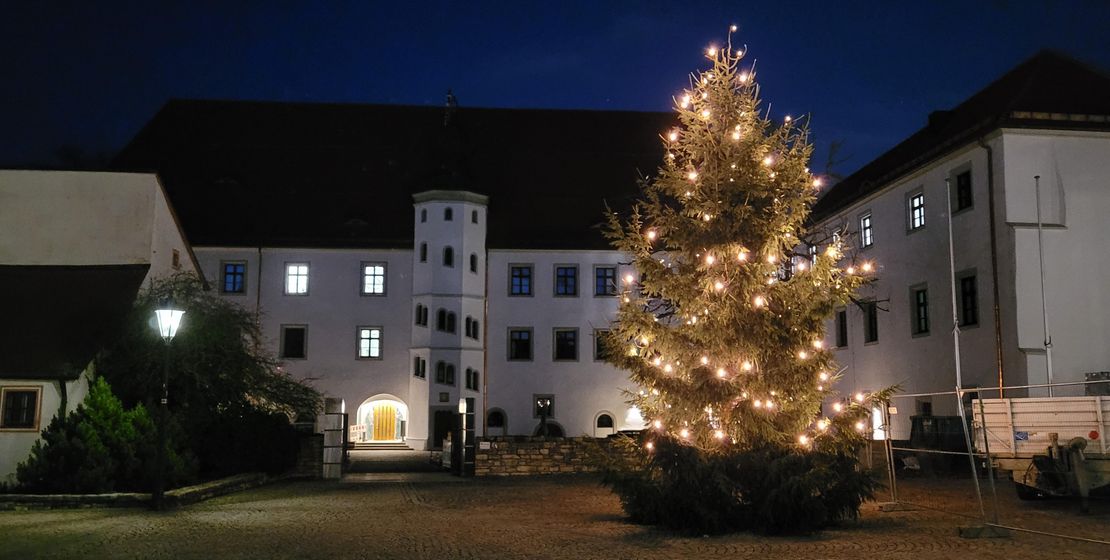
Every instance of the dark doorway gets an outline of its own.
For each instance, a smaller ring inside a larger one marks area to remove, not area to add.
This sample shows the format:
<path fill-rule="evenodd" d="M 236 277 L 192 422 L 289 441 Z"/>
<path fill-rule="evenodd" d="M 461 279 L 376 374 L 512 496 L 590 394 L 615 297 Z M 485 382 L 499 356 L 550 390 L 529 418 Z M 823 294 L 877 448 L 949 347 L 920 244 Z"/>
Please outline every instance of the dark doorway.
<path fill-rule="evenodd" d="M 433 439 L 430 443 L 430 447 L 436 449 L 442 449 L 443 440 L 452 432 L 458 428 L 459 416 L 458 412 L 453 410 L 435 410 L 433 418 Z"/>

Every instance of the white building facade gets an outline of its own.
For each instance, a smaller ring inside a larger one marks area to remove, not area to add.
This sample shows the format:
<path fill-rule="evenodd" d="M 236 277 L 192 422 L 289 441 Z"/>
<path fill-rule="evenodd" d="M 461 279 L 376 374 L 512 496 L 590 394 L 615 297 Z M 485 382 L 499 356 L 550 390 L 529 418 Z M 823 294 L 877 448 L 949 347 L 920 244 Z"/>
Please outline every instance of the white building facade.
<path fill-rule="evenodd" d="M 851 264 L 873 263 L 877 280 L 863 290 L 861 303 L 841 310 L 829 321 L 826 342 L 845 369 L 839 389 L 844 395 L 898 385 L 904 394 L 954 391 L 957 385 L 953 328 L 953 300 L 958 324 L 962 389 L 982 388 L 984 396 L 999 397 L 999 388 L 1048 383 L 1037 221 L 1036 185 L 1039 180 L 1044 263 L 1044 300 L 1053 352 L 1053 382 L 1060 383 L 1085 381 L 1087 373 L 1110 370 L 1110 355 L 1106 343 L 1110 299 L 1105 290 L 1110 264 L 1110 227 L 1105 219 L 1110 203 L 1110 117 L 1091 104 L 1069 99 L 1071 83 L 1051 84 L 1049 68 L 1074 62 L 1041 56 L 1016 69 L 886 155 L 834 188 L 817 207 L 818 228 L 848 230 L 852 235 Z M 900 412 L 892 418 L 892 438 L 909 439 L 912 415 L 955 415 L 957 406 L 953 396 L 924 396 L 896 402 Z M 1019 94 L 1015 81 L 1032 83 L 1031 90 L 1056 88 L 1056 99 Z M 1076 69 L 1086 86 L 1108 92 L 1107 79 L 1091 77 Z M 1047 395 L 1047 389 L 1007 390 L 1004 396 Z M 1083 386 L 1055 387 L 1054 395 L 1083 395 Z M 952 230 L 952 265 L 949 261 L 949 222 Z M 982 106 L 987 99 L 998 102 L 985 113 Z M 947 119 L 972 123 L 963 127 L 943 122 Z"/>
<path fill-rule="evenodd" d="M 618 280 L 626 271 L 618 252 L 598 250 L 490 250 L 486 245 L 487 197 L 472 192 L 441 190 L 418 193 L 414 198 L 414 246 L 412 250 L 196 247 L 197 257 L 206 280 L 225 297 L 258 312 L 266 338 L 291 375 L 310 379 L 326 396 L 342 400 L 353 442 L 403 442 L 418 449 L 439 447 L 457 415 L 459 398 L 472 398 L 489 425 L 478 429 L 496 435 L 535 434 L 543 412 L 550 428 L 566 435 L 608 435 L 619 429 L 640 429 L 643 421 L 624 401 L 621 389 L 631 386 L 625 374 L 604 362 L 597 337 L 616 313 Z"/>

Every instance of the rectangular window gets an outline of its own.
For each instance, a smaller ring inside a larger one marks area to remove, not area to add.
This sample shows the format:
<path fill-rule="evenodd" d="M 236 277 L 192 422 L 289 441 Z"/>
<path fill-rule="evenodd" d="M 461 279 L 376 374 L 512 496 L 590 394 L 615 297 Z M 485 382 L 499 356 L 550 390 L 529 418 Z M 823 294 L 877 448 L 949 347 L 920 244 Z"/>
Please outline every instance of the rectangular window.
<path fill-rule="evenodd" d="M 812 245 L 808 247 L 808 253 L 810 265 L 815 265 L 817 261 L 818 249 L 817 245 Z"/>
<path fill-rule="evenodd" d="M 0 391 L 0 430 L 24 431 L 39 431 L 41 387 L 2 387 Z"/>
<path fill-rule="evenodd" d="M 910 293 L 911 297 L 912 323 L 912 333 L 915 335 L 928 334 L 930 329 L 929 320 L 928 297 L 927 288 L 923 286 L 911 287 Z"/>
<path fill-rule="evenodd" d="M 222 274 L 223 280 L 221 284 L 221 291 L 226 294 L 240 294 L 245 293 L 245 277 L 246 263 L 241 261 L 234 262 L 222 262 Z"/>
<path fill-rule="evenodd" d="M 476 370 L 468 368 L 465 373 L 466 374 L 465 385 L 466 389 L 477 391 L 479 388 L 479 372 Z"/>
<path fill-rule="evenodd" d="M 556 328 L 554 331 L 554 352 L 553 359 L 556 361 L 578 361 L 578 347 L 577 343 L 578 335 L 578 329 L 574 328 Z"/>
<path fill-rule="evenodd" d="M 864 315 L 864 339 L 865 343 L 878 342 L 878 312 L 877 303 L 872 301 L 862 303 Z"/>
<path fill-rule="evenodd" d="M 959 326 L 967 326 L 978 325 L 977 284 L 977 279 L 974 273 L 965 274 L 958 278 L 959 322 Z"/>
<path fill-rule="evenodd" d="M 303 325 L 281 325 L 281 338 L 280 357 L 288 359 L 305 359 L 307 356 L 307 327 Z"/>
<path fill-rule="evenodd" d="M 532 332 L 532 328 L 511 328 L 509 331 L 509 351 L 508 360 L 528 361 L 533 359 Z"/>
<path fill-rule="evenodd" d="M 861 248 L 867 248 L 873 245 L 874 240 L 873 235 L 872 216 L 870 212 L 860 217 L 860 244 Z"/>
<path fill-rule="evenodd" d="M 836 311 L 836 346 L 840 348 L 847 347 L 848 345 L 848 335 L 847 312 L 846 308 Z"/>
<path fill-rule="evenodd" d="M 358 357 L 364 359 L 379 359 L 382 357 L 381 352 L 381 345 L 382 329 L 379 327 L 358 327 Z"/>
<path fill-rule="evenodd" d="M 608 266 L 599 266 L 595 268 L 595 296 L 615 296 L 617 293 L 617 284 L 616 267 Z"/>
<path fill-rule="evenodd" d="M 362 295 L 385 295 L 386 267 L 385 263 L 362 263 L 362 274 L 363 278 L 362 285 Z"/>
<path fill-rule="evenodd" d="M 309 267 L 308 263 L 286 263 L 285 294 L 290 295 L 306 295 L 308 292 L 308 281 Z"/>
<path fill-rule="evenodd" d="M 534 395 L 533 399 L 534 413 L 535 418 L 543 417 L 554 418 L 554 399 L 553 395 Z"/>
<path fill-rule="evenodd" d="M 578 266 L 568 265 L 566 266 L 556 266 L 555 271 L 555 285 L 554 294 L 557 296 L 577 296 L 578 292 L 577 283 L 577 278 Z"/>
<path fill-rule="evenodd" d="M 510 265 L 510 286 L 509 295 L 514 296 L 531 296 L 533 292 L 532 285 L 533 270 L 532 265 Z"/>
<path fill-rule="evenodd" d="M 609 355 L 607 349 L 607 340 L 610 330 L 596 329 L 594 331 L 594 360 L 599 361 L 604 361 L 608 359 Z"/>
<path fill-rule="evenodd" d="M 414 377 L 422 378 L 426 378 L 426 367 L 427 363 L 425 359 L 419 356 L 415 356 L 413 360 L 413 373 Z"/>
<path fill-rule="evenodd" d="M 909 201 L 909 228 L 911 231 L 921 229 L 925 224 L 925 198 L 921 191 L 910 196 Z"/>
<path fill-rule="evenodd" d="M 960 211 L 972 207 L 973 203 L 973 197 L 971 175 L 971 171 L 967 170 L 956 175 L 955 196 L 955 206 L 954 211 Z"/>

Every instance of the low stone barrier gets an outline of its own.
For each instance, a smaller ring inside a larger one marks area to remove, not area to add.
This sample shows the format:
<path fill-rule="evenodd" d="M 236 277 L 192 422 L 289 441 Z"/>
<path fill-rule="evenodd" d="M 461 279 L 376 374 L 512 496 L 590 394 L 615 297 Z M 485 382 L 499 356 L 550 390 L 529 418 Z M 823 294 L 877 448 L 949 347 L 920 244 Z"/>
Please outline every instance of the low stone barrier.
<path fill-rule="evenodd" d="M 0 494 L 0 510 L 77 508 L 94 507 L 145 507 L 149 504 L 151 497 L 149 493 L 106 493 L 104 494 Z M 284 477 L 272 478 L 262 473 L 247 473 L 167 491 L 164 498 L 166 505 L 172 507 L 191 504 L 219 496 L 259 486 Z"/>
<path fill-rule="evenodd" d="M 514 476 L 597 472 L 597 467 L 589 459 L 588 446 L 600 445 L 604 448 L 612 445 L 612 439 L 597 439 L 585 436 L 564 438 L 513 436 L 479 438 L 475 455 L 475 476 Z"/>

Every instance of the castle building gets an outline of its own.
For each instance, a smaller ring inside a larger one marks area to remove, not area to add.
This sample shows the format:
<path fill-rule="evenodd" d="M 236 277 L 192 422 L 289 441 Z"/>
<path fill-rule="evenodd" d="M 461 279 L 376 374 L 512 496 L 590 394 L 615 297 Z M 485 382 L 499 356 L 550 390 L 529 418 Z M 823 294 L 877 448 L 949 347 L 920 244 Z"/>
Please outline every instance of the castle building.
<path fill-rule="evenodd" d="M 438 447 L 455 420 L 458 398 L 472 398 L 481 414 L 480 434 L 533 434 L 543 428 L 567 435 L 601 435 L 644 426 L 638 412 L 625 403 L 621 390 L 633 388 L 624 373 L 605 364 L 598 336 L 615 316 L 617 291 L 627 260 L 611 249 L 598 228 L 607 211 L 626 209 L 642 176 L 652 175 L 663 157 L 659 133 L 674 125 L 671 113 L 527 110 L 211 101 L 169 101 L 116 159 L 116 169 L 158 173 L 175 207 L 207 281 L 225 297 L 257 312 L 264 334 L 292 374 L 310 379 L 349 414 L 353 441 L 402 441 L 417 449 Z M 1045 290 L 1056 351 L 1055 381 L 1080 380 L 1085 372 L 1109 369 L 1106 279 L 1110 274 L 1104 217 L 1110 213 L 1110 82 L 1104 75 L 1061 55 L 1042 52 L 950 111 L 935 112 L 926 127 L 830 189 L 813 210 L 816 227 L 851 231 L 858 246 L 854 259 L 876 263 L 878 280 L 867 289 L 864 302 L 838 311 L 830 322 L 828 344 L 846 368 L 841 391 L 868 390 L 898 384 L 911 393 L 955 389 L 949 284 L 955 281 L 965 387 L 986 387 L 1044 381 L 1045 373 L 1033 177 L 1040 176 L 1046 260 Z M 950 414 L 950 404 L 923 399 L 895 420 L 892 436 L 907 438 L 911 414 Z M 947 199 L 951 198 L 956 277 L 948 273 Z"/>

